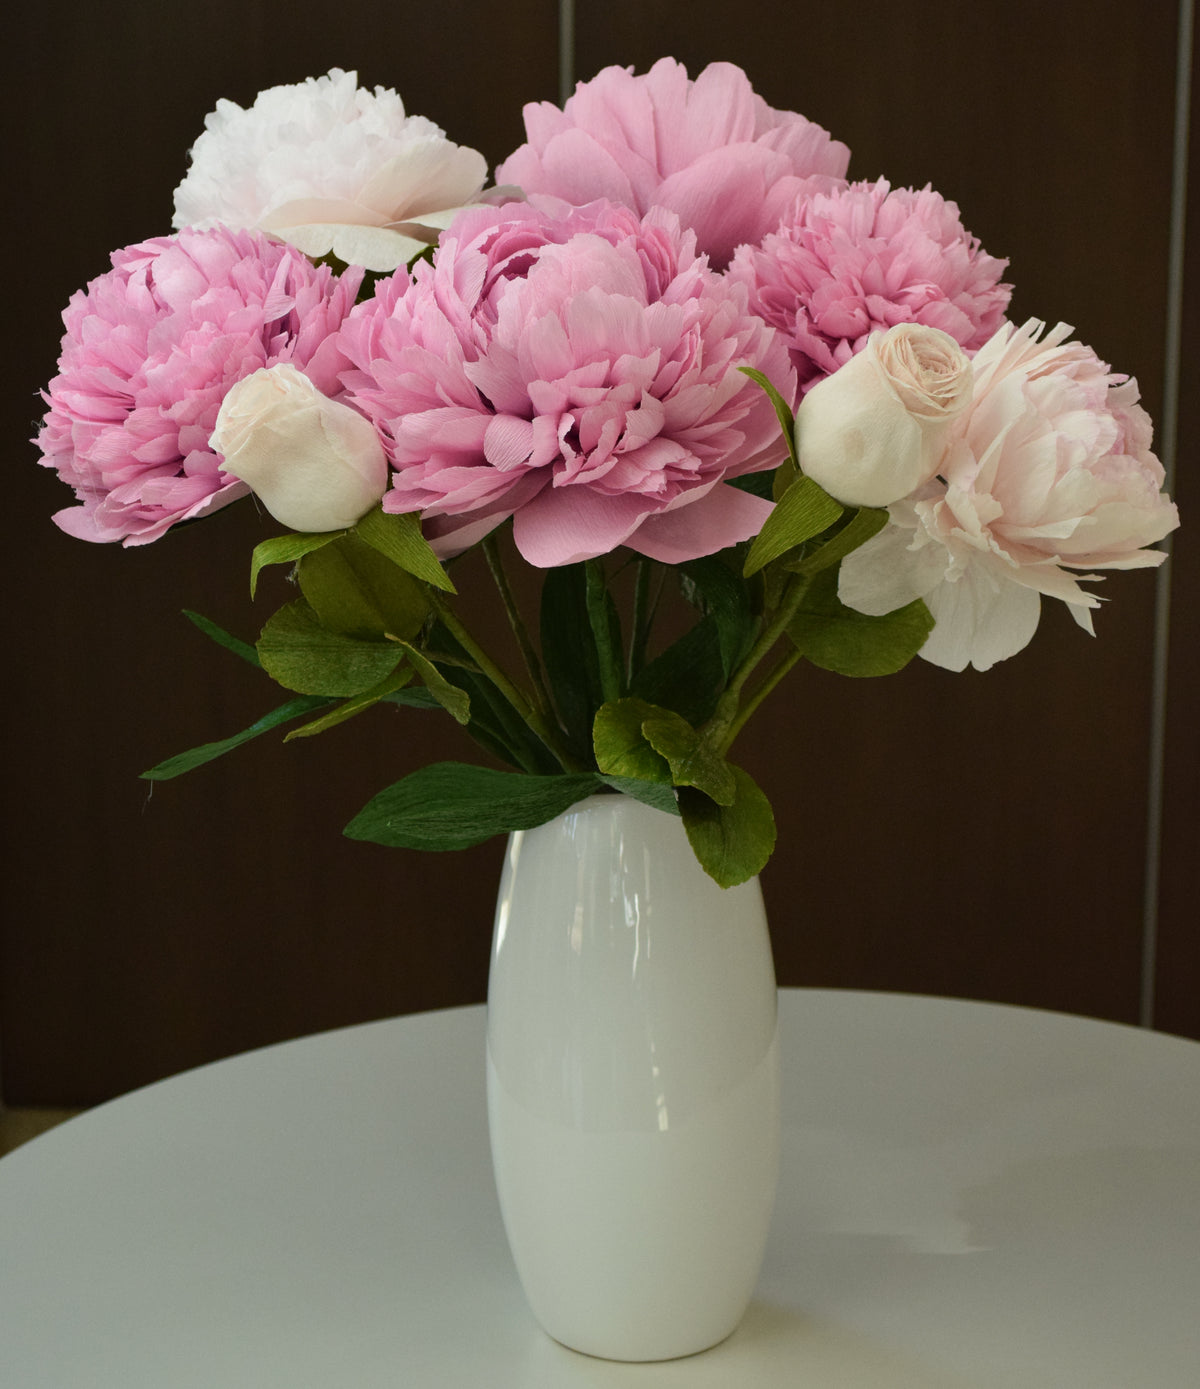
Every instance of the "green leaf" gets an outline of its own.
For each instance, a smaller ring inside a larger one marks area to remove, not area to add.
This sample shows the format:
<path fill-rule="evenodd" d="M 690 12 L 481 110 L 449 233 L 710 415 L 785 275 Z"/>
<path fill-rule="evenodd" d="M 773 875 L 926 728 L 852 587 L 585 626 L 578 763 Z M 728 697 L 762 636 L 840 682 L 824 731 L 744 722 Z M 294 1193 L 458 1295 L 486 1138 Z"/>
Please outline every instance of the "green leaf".
<path fill-rule="evenodd" d="M 842 516 L 843 508 L 810 478 L 800 475 L 784 492 L 753 543 L 745 563 L 744 574 L 748 577 L 809 539 L 825 530 Z"/>
<path fill-rule="evenodd" d="M 603 567 L 599 560 L 591 560 L 584 563 L 585 579 L 585 602 L 596 654 L 601 696 L 606 703 L 621 697 L 623 680 L 622 643 L 619 620 L 614 602 L 607 588 Z"/>
<path fill-rule="evenodd" d="M 464 691 L 470 698 L 470 720 L 465 730 L 476 742 L 505 762 L 525 772 L 550 774 L 561 770 L 558 761 L 489 680 L 482 676 L 468 660 L 461 646 L 442 624 L 437 624 L 432 630 L 425 653 L 436 663 L 446 679 Z M 429 694 L 422 688 L 411 693 Z"/>
<path fill-rule="evenodd" d="M 706 615 L 712 617 L 717 627 L 722 668 L 727 679 L 749 649 L 756 634 L 757 625 L 746 584 L 740 573 L 735 573 L 717 556 L 708 556 L 678 565 L 684 596 Z"/>
<path fill-rule="evenodd" d="M 184 614 L 195 626 L 217 644 L 239 656 L 254 667 L 261 668 L 261 664 L 255 647 L 231 635 L 212 621 L 193 611 L 185 609 Z"/>
<path fill-rule="evenodd" d="M 445 710 L 461 725 L 469 724 L 471 703 L 469 696 L 463 689 L 447 680 L 426 655 L 408 642 L 400 642 L 401 647 L 407 652 L 409 660 L 432 695 Z"/>
<path fill-rule="evenodd" d="M 806 575 L 812 575 L 837 564 L 850 553 L 878 533 L 888 521 L 888 513 L 886 509 L 862 507 L 858 509 L 846 524 L 829 539 L 810 554 L 796 561 L 785 563 L 784 568 Z"/>
<path fill-rule="evenodd" d="M 457 590 L 421 532 L 419 518 L 416 512 L 393 515 L 385 512 L 378 505 L 358 521 L 354 529 L 359 537 L 402 569 L 437 588 L 453 594 Z"/>
<path fill-rule="evenodd" d="M 543 580 L 540 615 L 540 632 L 543 667 L 569 748 L 580 759 L 590 758 L 595 713 L 604 702 L 595 644 L 592 638 L 587 602 L 585 569 L 582 563 L 548 569 Z"/>
<path fill-rule="evenodd" d="M 403 706 L 427 710 L 439 710 L 443 707 L 425 686 L 404 686 L 381 697 L 382 702 L 392 703 Z"/>
<path fill-rule="evenodd" d="M 671 785 L 671 769 L 667 760 L 653 749 L 643 732 L 643 722 L 658 715 L 666 715 L 667 711 L 638 698 L 625 698 L 602 706 L 596 714 L 593 731 L 593 743 L 597 765 L 602 774 Z"/>
<path fill-rule="evenodd" d="M 666 813 L 679 816 L 680 812 L 674 789 L 669 785 L 633 778 L 602 774 L 602 780 L 609 786 L 618 791 Z"/>
<path fill-rule="evenodd" d="M 314 736 L 348 720 L 376 704 L 389 695 L 396 693 L 413 678 L 413 670 L 405 663 L 378 685 L 360 695 L 345 701 L 325 715 L 294 730 L 285 736 L 284 742 L 297 738 Z"/>
<path fill-rule="evenodd" d="M 353 637 L 382 639 L 386 634 L 408 641 L 420 631 L 431 611 L 428 597 L 420 582 L 357 536 L 349 532 L 334 543 L 301 558 L 296 575 L 303 595 L 329 631 Z"/>
<path fill-rule="evenodd" d="M 765 375 L 756 369 L 742 365 L 739 370 L 756 382 L 766 393 L 774 406 L 788 449 L 791 462 L 798 467 L 794 430 L 794 417 L 791 409 L 775 387 Z"/>
<path fill-rule="evenodd" d="M 328 705 L 331 700 L 321 697 L 304 696 L 290 701 L 262 717 L 245 730 L 229 737 L 205 744 L 169 758 L 140 775 L 154 781 L 171 779 L 215 759 L 258 736 L 296 718 Z"/>
<path fill-rule="evenodd" d="M 793 459 L 788 459 L 776 469 L 773 480 L 771 499 L 777 503 L 801 474 L 797 464 Z"/>
<path fill-rule="evenodd" d="M 642 732 L 653 749 L 668 760 L 672 783 L 678 787 L 693 786 L 721 805 L 731 805 L 735 795 L 736 784 L 731 768 L 685 719 L 669 711 L 661 711 L 643 719 Z"/>
<path fill-rule="evenodd" d="M 762 870 L 773 851 L 776 835 L 774 817 L 767 797 L 743 769 L 731 766 L 736 785 L 736 793 L 732 805 L 722 807 L 697 790 L 686 788 L 679 791 L 679 804 L 689 842 L 704 870 L 723 888 L 735 886 L 750 879 Z"/>
<path fill-rule="evenodd" d="M 450 761 L 425 767 L 378 794 L 346 827 L 346 836 L 390 846 L 427 850 L 449 850 L 466 848 L 497 835 L 544 824 L 604 785 L 596 774 L 541 776 L 496 771 Z"/>
<path fill-rule="evenodd" d="M 710 717 L 726 680 L 719 626 L 714 618 L 706 616 L 638 672 L 631 684 L 631 694 L 652 704 L 672 710 L 694 724 L 702 723 Z"/>
<path fill-rule="evenodd" d="M 838 570 L 830 568 L 820 571 L 809 584 L 796 616 L 788 626 L 788 635 L 807 660 L 815 665 L 838 674 L 857 677 L 871 677 L 891 674 L 903 668 L 919 651 L 935 624 L 926 606 L 920 599 L 883 616 L 867 616 L 844 606 L 837 597 Z"/>
<path fill-rule="evenodd" d="M 395 642 L 365 641 L 326 629 L 306 599 L 299 599 L 281 608 L 268 621 L 258 641 L 258 653 L 265 671 L 280 684 L 299 693 L 345 697 L 363 694 L 390 675 L 405 655 Z"/>
<path fill-rule="evenodd" d="M 347 533 L 343 530 L 321 533 L 294 533 L 270 538 L 257 545 L 252 554 L 250 585 L 251 598 L 255 597 L 258 578 L 262 569 L 270 565 L 296 562 L 306 555 L 331 543 Z"/>

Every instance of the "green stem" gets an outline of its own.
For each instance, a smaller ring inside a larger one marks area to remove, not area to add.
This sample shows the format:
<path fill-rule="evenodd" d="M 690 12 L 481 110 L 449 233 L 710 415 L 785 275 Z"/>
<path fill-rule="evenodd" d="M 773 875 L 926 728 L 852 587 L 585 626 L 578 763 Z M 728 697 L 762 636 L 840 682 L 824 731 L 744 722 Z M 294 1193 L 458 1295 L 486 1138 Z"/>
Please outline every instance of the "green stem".
<path fill-rule="evenodd" d="M 531 681 L 534 704 L 541 715 L 549 717 L 551 709 L 551 702 L 545 685 L 539 656 L 531 640 L 508 581 L 494 533 L 483 539 L 482 546 L 488 565 L 501 598 L 511 627 L 518 643 L 526 669 Z"/>
<path fill-rule="evenodd" d="M 790 578 L 783 591 L 780 603 L 761 630 L 758 638 L 731 677 L 728 685 L 718 701 L 714 714 L 702 731 L 718 748 L 727 747 L 746 720 L 740 716 L 741 693 L 751 675 L 785 633 L 799 607 L 808 586 L 807 581 Z"/>
<path fill-rule="evenodd" d="M 627 682 L 631 684 L 635 677 L 645 664 L 648 641 L 657 603 L 657 595 L 651 596 L 651 581 L 658 568 L 654 561 L 641 557 L 637 563 L 633 603 L 633 621 L 627 667 Z M 660 583 L 659 590 L 661 594 L 661 573 L 659 573 Z"/>
<path fill-rule="evenodd" d="M 603 565 L 597 558 L 585 561 L 585 602 L 597 657 L 602 697 L 606 704 L 621 698 L 621 656 L 619 632 L 614 631 L 613 609 Z"/>
<path fill-rule="evenodd" d="M 431 600 L 441 622 L 478 666 L 480 670 L 527 725 L 557 759 L 565 771 L 586 771 L 562 744 L 557 732 L 546 717 L 539 712 L 525 695 L 478 644 L 452 611 L 440 594 L 431 591 Z"/>
<path fill-rule="evenodd" d="M 730 722 L 718 747 L 718 751 L 724 756 L 746 723 L 765 698 L 800 659 L 802 653 L 794 645 L 779 660 L 762 682 L 739 708 Z"/>

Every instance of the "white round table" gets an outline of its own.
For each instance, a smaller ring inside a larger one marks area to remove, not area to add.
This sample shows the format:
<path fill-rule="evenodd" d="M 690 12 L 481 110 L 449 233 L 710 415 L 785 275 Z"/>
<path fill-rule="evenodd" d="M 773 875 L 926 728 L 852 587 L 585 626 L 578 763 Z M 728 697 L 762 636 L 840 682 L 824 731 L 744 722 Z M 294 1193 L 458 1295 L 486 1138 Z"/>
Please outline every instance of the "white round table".
<path fill-rule="evenodd" d="M 509 1258 L 490 1176 L 484 1093 L 484 1009 L 468 1008 L 360 1026 L 262 1050 L 187 1073 L 92 1110 L 0 1160 L 0 1383 L 9 1389 L 562 1389 L 577 1385 L 829 1389 L 1195 1389 L 1200 1383 L 1200 1044 L 1105 1023 L 1017 1008 L 884 994 L 783 990 L 784 1145 L 781 1189 L 759 1290 L 742 1327 L 723 1345 L 692 1359 L 632 1367 L 591 1360 L 556 1345 L 530 1319 Z"/>

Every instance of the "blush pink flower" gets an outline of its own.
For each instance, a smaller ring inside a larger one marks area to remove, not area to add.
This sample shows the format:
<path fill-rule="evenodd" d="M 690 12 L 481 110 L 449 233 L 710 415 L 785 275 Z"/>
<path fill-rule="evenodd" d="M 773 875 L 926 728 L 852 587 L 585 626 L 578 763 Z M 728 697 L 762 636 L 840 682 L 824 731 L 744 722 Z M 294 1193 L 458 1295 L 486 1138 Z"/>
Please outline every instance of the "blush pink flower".
<path fill-rule="evenodd" d="M 1133 380 L 1112 373 L 1090 348 L 1066 340 L 1072 330 L 1061 323 L 1040 341 L 1043 325 L 1033 319 L 1018 330 L 1006 323 L 974 357 L 974 399 L 951 430 L 937 478 L 889 509 L 889 525 L 842 562 L 839 593 L 846 605 L 868 614 L 887 613 L 918 597 L 925 600 L 937 624 L 920 655 L 935 664 L 956 671 L 970 664 L 983 671 L 1027 646 L 1037 628 L 1042 594 L 1065 601 L 1078 624 L 1092 632 L 1090 611 L 1101 601 L 1078 584 L 1102 576 L 1068 570 L 1151 568 L 1163 562 L 1164 552 L 1145 550 L 1178 526 L 1177 508 L 1162 491 L 1165 471 L 1151 450 L 1151 425 Z"/>
<path fill-rule="evenodd" d="M 778 228 L 757 245 L 739 249 L 729 273 L 749 287 L 752 308 L 786 335 L 803 391 L 839 368 L 862 348 L 871 333 L 909 322 L 942 330 L 969 352 L 985 343 L 1001 324 L 1012 288 L 999 282 L 1007 263 L 987 255 L 961 224 L 957 207 L 932 190 L 892 189 L 881 179 L 811 196 L 794 203 Z"/>
<path fill-rule="evenodd" d="M 287 361 L 302 369 L 327 395 L 338 392 L 337 373 L 342 364 L 333 348 L 333 336 L 354 303 L 363 271 L 354 268 L 339 278 L 292 249 L 254 232 L 189 229 L 114 252 L 111 269 L 74 296 L 63 315 L 66 328 L 58 372 L 45 395 L 49 410 L 36 441 L 43 458 L 75 491 L 80 505 L 58 512 L 53 519 L 65 531 L 82 539 L 143 544 L 161 537 L 171 525 L 218 510 L 249 491 L 246 484 L 224 472 L 209 442 L 226 389 L 262 367 Z"/>
<path fill-rule="evenodd" d="M 683 65 L 665 57 L 641 77 L 622 67 L 607 67 L 589 82 L 580 84 L 561 110 L 550 103 L 532 103 L 523 108 L 528 141 L 496 169 L 497 183 L 518 184 L 527 194 L 548 193 L 578 205 L 602 198 L 645 213 L 655 205 L 676 211 L 684 227 L 695 230 L 699 248 L 716 268 L 725 268 L 738 244 L 759 242 L 800 193 L 837 185 L 846 173 L 850 151 L 818 125 L 795 113 L 772 110 L 754 91 L 744 71 L 729 63 L 711 63 L 691 82 Z"/>
<path fill-rule="evenodd" d="M 348 399 L 378 427 L 395 470 L 384 510 L 421 513 L 426 533 L 442 556 L 459 553 L 512 515 L 516 545 L 531 564 L 548 568 L 602 555 L 622 545 L 670 563 L 710 553 L 757 533 L 771 505 L 727 483 L 734 476 L 778 466 L 785 448 L 771 402 L 737 367 L 755 366 L 791 399 L 795 384 L 785 348 L 773 331 L 746 310 L 744 291 L 709 269 L 675 216 L 659 208 L 644 218 L 604 202 L 578 209 L 550 201 L 464 211 L 445 233 L 432 265 L 418 263 L 413 278 L 388 281 L 350 316 L 338 343 L 356 369 L 344 374 Z"/>

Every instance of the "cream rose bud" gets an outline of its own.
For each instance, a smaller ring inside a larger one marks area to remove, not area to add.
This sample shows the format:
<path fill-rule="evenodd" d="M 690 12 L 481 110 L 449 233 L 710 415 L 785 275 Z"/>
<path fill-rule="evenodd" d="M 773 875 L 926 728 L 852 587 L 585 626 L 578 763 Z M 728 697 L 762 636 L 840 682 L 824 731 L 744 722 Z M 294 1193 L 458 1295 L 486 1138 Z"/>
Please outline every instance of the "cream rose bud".
<path fill-rule="evenodd" d="M 902 499 L 931 478 L 938 470 L 948 429 L 972 398 L 972 365 L 957 342 L 942 330 L 915 324 L 903 324 L 871 335 L 862 350 L 808 392 L 796 413 L 796 440 L 801 469 L 832 496 L 846 505 L 881 507 Z"/>
<path fill-rule="evenodd" d="M 276 520 L 299 532 L 320 532 L 351 527 L 382 497 L 388 483 L 388 463 L 374 426 L 357 411 L 322 394 L 304 374 L 288 363 L 258 370 L 236 384 L 225 394 L 209 444 L 224 457 L 223 470 L 245 481 Z"/>

